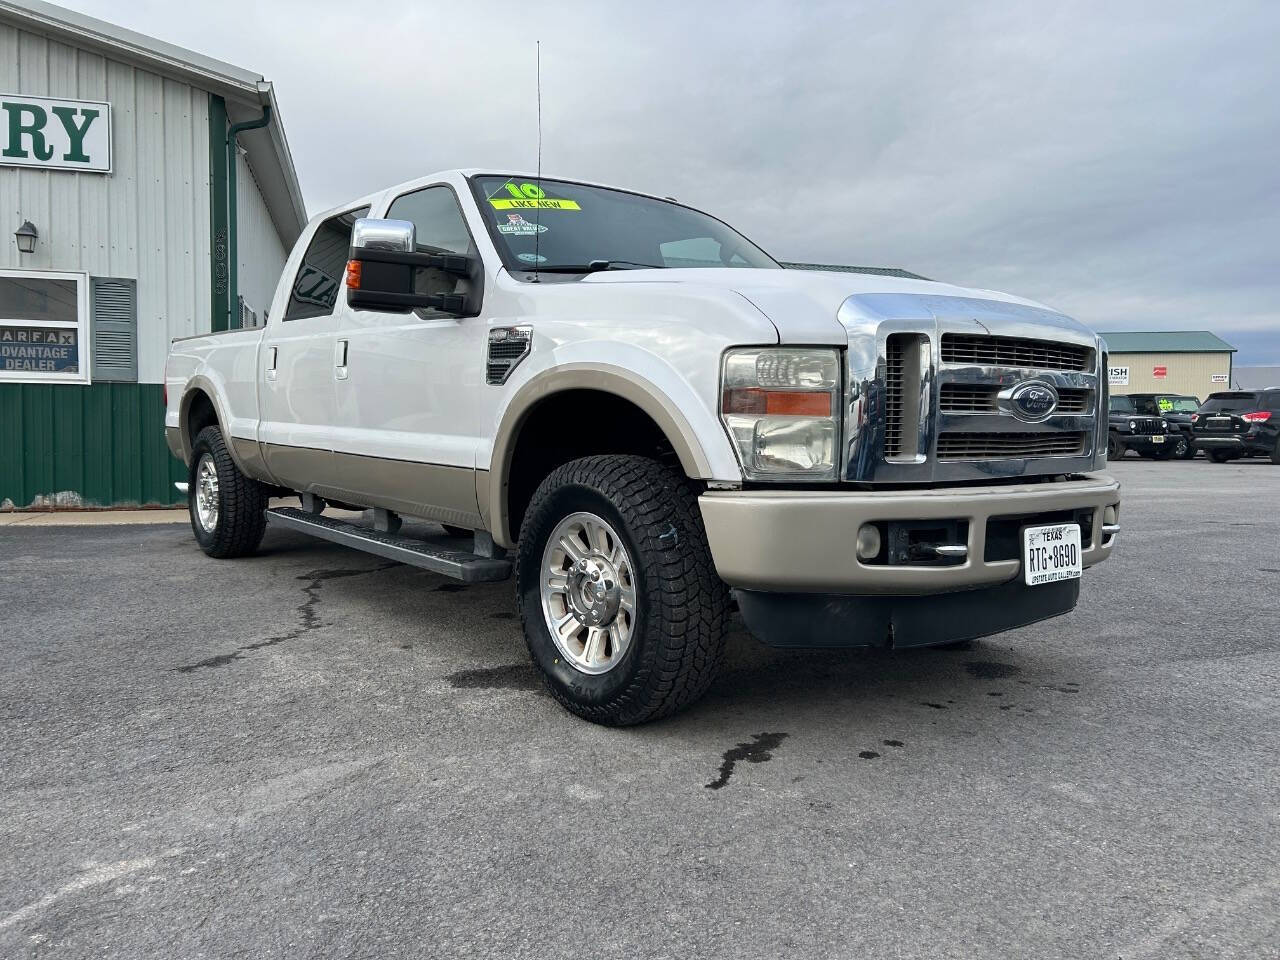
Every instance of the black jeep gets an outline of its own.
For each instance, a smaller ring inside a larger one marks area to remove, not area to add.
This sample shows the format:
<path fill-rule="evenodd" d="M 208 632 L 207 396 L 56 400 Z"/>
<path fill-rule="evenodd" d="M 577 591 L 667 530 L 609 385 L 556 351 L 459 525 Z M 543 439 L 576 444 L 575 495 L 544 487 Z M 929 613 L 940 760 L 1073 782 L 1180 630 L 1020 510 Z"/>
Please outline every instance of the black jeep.
<path fill-rule="evenodd" d="M 1219 463 L 1246 456 L 1268 455 L 1273 463 L 1280 464 L 1280 386 L 1267 389 L 1217 393 L 1211 394 L 1193 417 L 1193 434 L 1196 447 L 1205 449 L 1211 460 Z"/>
<path fill-rule="evenodd" d="M 1174 452 L 1174 444 L 1170 435 L 1170 427 L 1164 417 L 1140 414 L 1134 398 L 1127 396 L 1111 396 L 1109 402 L 1109 431 L 1107 452 L 1108 460 L 1120 460 L 1130 448 L 1146 458 L 1170 459 Z"/>
<path fill-rule="evenodd" d="M 1191 459 L 1196 455 L 1193 443 L 1192 418 L 1202 404 L 1198 397 L 1163 393 L 1130 393 L 1125 396 L 1136 404 L 1136 413 L 1146 416 L 1160 416 L 1170 425 L 1170 442 L 1173 446 L 1170 456 L 1180 459 Z"/>

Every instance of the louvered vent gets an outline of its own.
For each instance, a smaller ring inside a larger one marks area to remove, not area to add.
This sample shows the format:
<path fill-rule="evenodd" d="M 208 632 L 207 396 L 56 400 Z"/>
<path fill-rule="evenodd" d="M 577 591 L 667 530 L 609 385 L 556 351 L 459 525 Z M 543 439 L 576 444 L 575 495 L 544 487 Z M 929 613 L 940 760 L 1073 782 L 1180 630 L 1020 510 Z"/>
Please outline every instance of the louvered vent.
<path fill-rule="evenodd" d="M 1087 371 L 1092 369 L 1093 350 L 1089 347 L 1031 339 L 963 334 L 944 334 L 941 341 L 941 358 L 943 362 L 976 366 L 992 366 L 1073 371 Z"/>
<path fill-rule="evenodd" d="M 92 277 L 90 282 L 92 354 L 92 380 L 99 381 L 135 382 L 138 378 L 137 349 L 137 285 L 135 279 Z"/>
<path fill-rule="evenodd" d="M 514 369 L 531 351 L 532 329 L 528 326 L 495 328 L 489 332 L 486 365 L 486 382 L 490 385 L 500 385 L 506 382 Z"/>
<path fill-rule="evenodd" d="M 904 379 L 905 353 L 904 345 L 906 338 L 900 335 L 892 335 L 887 338 L 885 384 L 885 456 L 889 458 L 901 455 L 903 428 Z"/>
<path fill-rule="evenodd" d="M 918 334 L 891 334 L 886 339 L 885 400 L 885 436 L 884 455 L 886 460 L 913 461 L 920 456 L 920 424 L 926 389 L 926 376 L 929 368 L 929 338 Z"/>

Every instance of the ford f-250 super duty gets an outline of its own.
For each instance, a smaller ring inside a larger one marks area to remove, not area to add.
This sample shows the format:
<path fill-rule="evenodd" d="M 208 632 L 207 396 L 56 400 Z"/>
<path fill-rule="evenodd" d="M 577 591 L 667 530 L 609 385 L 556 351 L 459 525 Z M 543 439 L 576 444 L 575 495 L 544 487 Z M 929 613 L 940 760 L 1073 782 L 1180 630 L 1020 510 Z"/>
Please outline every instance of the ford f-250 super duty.
<path fill-rule="evenodd" d="M 1003 294 L 885 276 L 786 269 L 724 222 L 673 201 L 574 181 L 453 170 L 383 191 L 319 215 L 309 224 L 286 264 L 264 327 L 176 340 L 167 362 L 166 437 L 186 465 L 192 529 L 204 552 L 221 559 L 254 553 L 268 521 L 473 582 L 514 576 L 527 646 L 553 694 L 569 709 L 596 722 L 629 725 L 667 714 L 697 699 L 713 678 L 735 598 L 747 627 L 767 644 L 791 646 L 950 644 L 1063 614 L 1076 605 L 1081 570 L 1108 558 L 1118 531 L 1119 484 L 1103 473 L 1108 424 L 1103 345 L 1087 328 L 1047 307 Z M 327 505 L 367 511 L 360 522 L 324 514 Z M 298 495 L 301 507 L 269 506 L 270 497 Z"/>

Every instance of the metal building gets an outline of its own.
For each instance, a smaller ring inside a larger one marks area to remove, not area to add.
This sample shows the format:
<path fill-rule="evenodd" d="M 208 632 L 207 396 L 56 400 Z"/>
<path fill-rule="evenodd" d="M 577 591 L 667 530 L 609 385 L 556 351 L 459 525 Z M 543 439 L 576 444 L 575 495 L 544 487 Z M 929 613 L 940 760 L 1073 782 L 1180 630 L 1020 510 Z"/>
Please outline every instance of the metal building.
<path fill-rule="evenodd" d="M 1235 348 L 1209 331 L 1158 331 L 1116 332 L 1098 331 L 1107 343 L 1110 392 L 1114 395 L 1157 392 L 1196 396 L 1202 400 L 1210 393 L 1229 389 Z"/>
<path fill-rule="evenodd" d="M 171 338 L 262 321 L 285 259 L 307 218 L 272 88 L 260 75 L 38 0 L 0 0 L 0 300 L 0 505 L 172 503 L 179 469 L 163 440 L 162 366 Z"/>

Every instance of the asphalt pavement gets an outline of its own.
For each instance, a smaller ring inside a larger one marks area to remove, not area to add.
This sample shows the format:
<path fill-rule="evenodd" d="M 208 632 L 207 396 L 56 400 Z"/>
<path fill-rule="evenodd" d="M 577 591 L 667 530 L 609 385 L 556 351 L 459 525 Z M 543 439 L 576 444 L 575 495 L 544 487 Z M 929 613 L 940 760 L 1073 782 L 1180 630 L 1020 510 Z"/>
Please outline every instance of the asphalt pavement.
<path fill-rule="evenodd" d="M 721 679 L 694 709 L 662 723 L 620 731 L 592 726 L 562 711 L 539 687 L 520 638 L 511 584 L 466 586 L 287 532 L 270 532 L 258 558 L 218 562 L 203 557 L 185 526 L 0 527 L 0 958 L 530 957 L 1261 958 L 1280 955 L 1280 468 L 1261 461 L 1146 463 L 1130 459 L 1112 467 L 1124 484 L 1121 542 L 1112 561 L 1086 574 L 1079 608 L 1069 616 L 953 650 L 777 652 L 736 631 Z"/>

